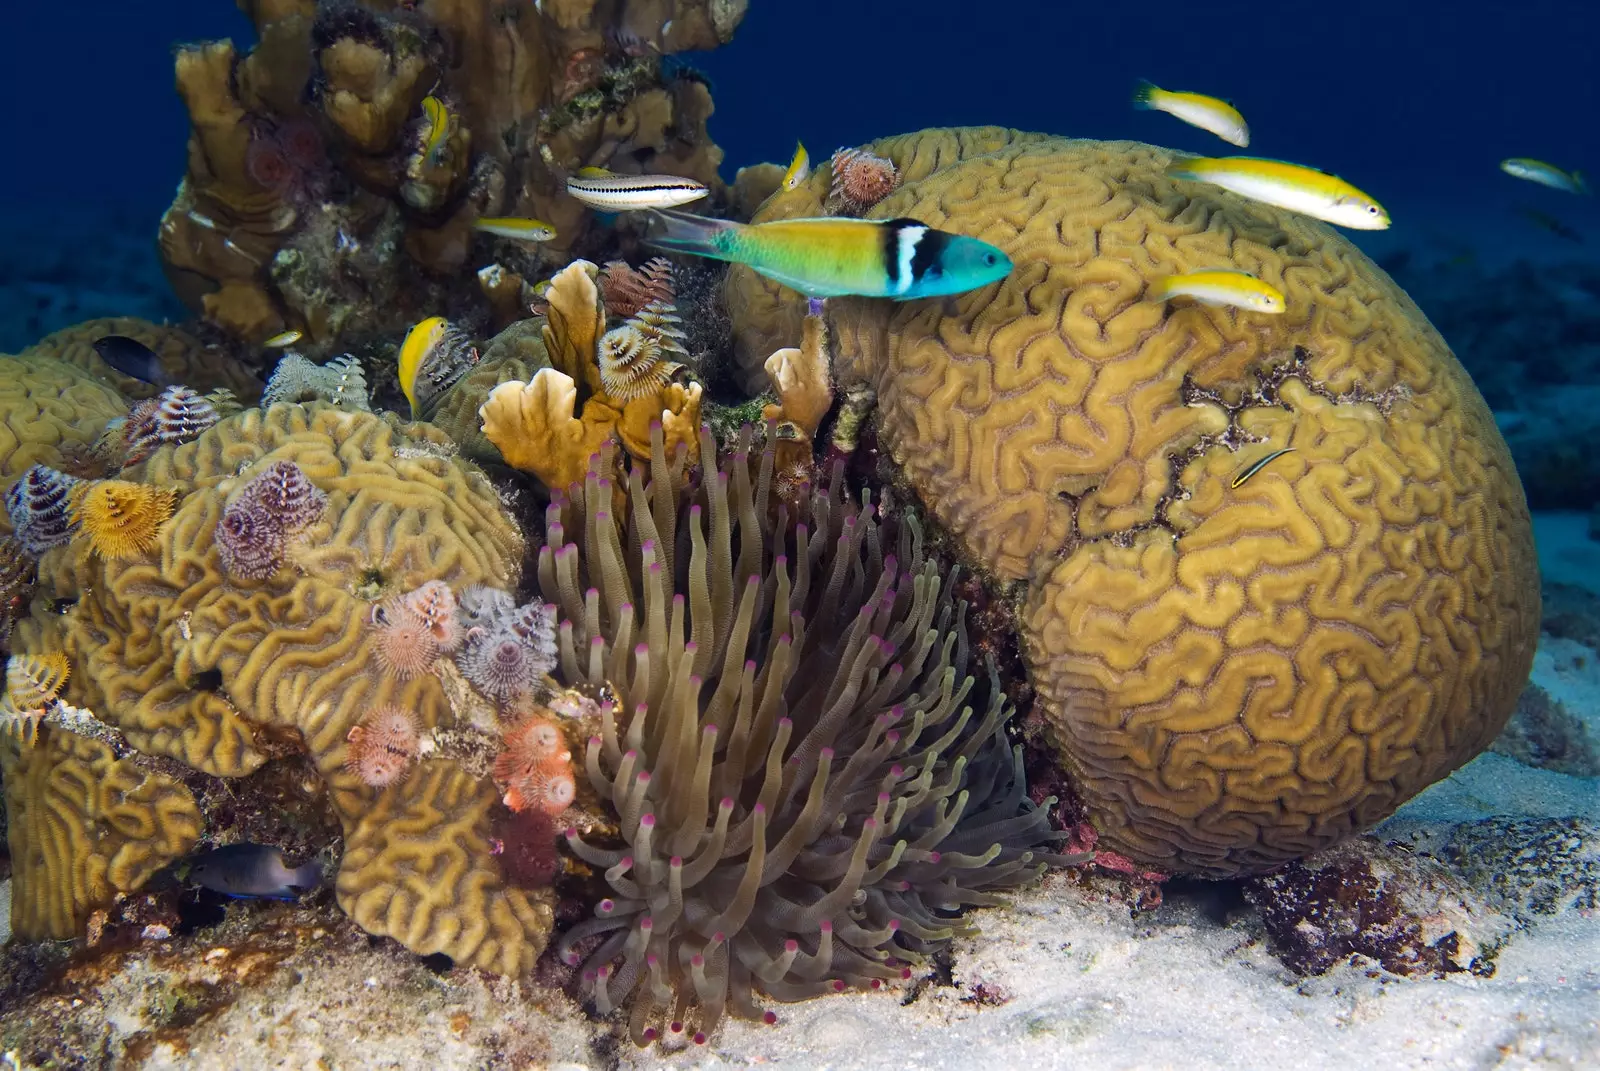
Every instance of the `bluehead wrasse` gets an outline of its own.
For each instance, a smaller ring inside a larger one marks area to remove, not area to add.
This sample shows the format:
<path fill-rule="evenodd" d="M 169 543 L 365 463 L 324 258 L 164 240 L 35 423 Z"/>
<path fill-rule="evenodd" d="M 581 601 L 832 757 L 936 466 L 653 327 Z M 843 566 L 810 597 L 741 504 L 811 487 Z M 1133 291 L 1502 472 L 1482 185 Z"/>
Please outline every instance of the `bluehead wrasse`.
<path fill-rule="evenodd" d="M 268 338 L 263 344 L 264 348 L 275 349 L 280 349 L 289 347 L 302 338 L 303 334 L 298 330 L 290 329 Z"/>
<path fill-rule="evenodd" d="M 809 155 L 803 145 L 797 142 L 796 151 L 783 177 L 781 185 L 784 190 L 793 190 L 806 181 L 811 173 L 811 168 Z"/>
<path fill-rule="evenodd" d="M 557 233 L 555 228 L 550 224 L 537 219 L 517 217 L 481 217 L 473 223 L 474 229 L 501 237 L 523 241 L 544 242 L 554 239 Z"/>
<path fill-rule="evenodd" d="M 1236 146 L 1245 147 L 1249 145 L 1249 128 L 1243 117 L 1231 103 L 1218 98 L 1195 92 L 1163 90 L 1146 80 L 1140 80 L 1133 97 L 1133 104 L 1136 109 L 1160 111 L 1198 128 L 1205 130 Z"/>
<path fill-rule="evenodd" d="M 1501 162 L 1500 169 L 1509 175 L 1561 191 L 1576 194 L 1586 194 L 1590 192 L 1582 174 L 1577 171 L 1567 171 L 1546 162 L 1530 158 L 1510 158 Z"/>
<path fill-rule="evenodd" d="M 1003 279 L 1013 266 L 1004 252 L 978 239 L 936 230 L 914 219 L 869 220 L 835 217 L 787 220 L 752 225 L 660 210 L 651 213 L 643 242 L 656 248 L 741 264 L 813 298 L 859 295 L 906 300 L 965 292 Z"/>
<path fill-rule="evenodd" d="M 241 898 L 263 898 L 292 900 L 320 886 L 323 880 L 321 868 L 312 860 L 293 870 L 285 865 L 280 849 L 274 846 L 250 843 L 237 843 L 202 852 L 190 861 L 187 877 L 189 881 L 225 895 Z"/>
<path fill-rule="evenodd" d="M 429 125 L 423 144 L 423 154 L 429 162 L 436 165 L 441 162 L 443 153 L 452 125 L 452 116 L 447 106 L 436 97 L 429 95 L 421 103 Z"/>
<path fill-rule="evenodd" d="M 155 353 L 147 346 L 135 339 L 120 335 L 106 335 L 94 341 L 92 347 L 104 362 L 117 372 L 163 389 L 171 384 L 171 379 Z"/>
<path fill-rule="evenodd" d="M 672 207 L 689 203 L 707 196 L 709 191 L 705 185 L 691 179 L 667 175 L 619 175 L 587 168 L 566 180 L 567 193 L 590 208 L 614 212 Z"/>
<path fill-rule="evenodd" d="M 1382 206 L 1368 195 L 1338 177 L 1316 169 L 1286 162 L 1252 157 L 1175 159 L 1165 170 L 1168 177 L 1211 184 L 1252 200 L 1282 208 L 1351 229 L 1380 230 L 1389 228 L 1390 218 Z"/>
<path fill-rule="evenodd" d="M 1243 271 L 1221 268 L 1200 270 L 1166 277 L 1151 283 L 1146 295 L 1152 301 L 1167 301 L 1174 297 L 1182 296 L 1211 307 L 1232 307 L 1269 314 L 1282 314 L 1286 307 L 1286 299 L 1278 289 Z"/>
<path fill-rule="evenodd" d="M 1270 453 L 1252 463 L 1234 477 L 1230 485 L 1230 489 L 1237 489 L 1275 459 L 1294 450 L 1291 446 Z"/>

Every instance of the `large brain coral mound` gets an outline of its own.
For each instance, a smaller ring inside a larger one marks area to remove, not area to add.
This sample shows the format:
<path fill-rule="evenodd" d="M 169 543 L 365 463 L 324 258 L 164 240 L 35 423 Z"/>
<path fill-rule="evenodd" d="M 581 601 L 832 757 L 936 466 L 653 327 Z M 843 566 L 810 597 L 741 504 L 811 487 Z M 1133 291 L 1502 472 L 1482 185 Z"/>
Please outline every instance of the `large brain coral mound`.
<path fill-rule="evenodd" d="M 601 1015 L 629 1002 L 629 1034 L 642 1046 L 671 1029 L 704 1044 L 724 1013 L 773 1022 L 760 1000 L 790 1001 L 902 979 L 971 925 L 958 912 L 1039 877 L 1046 864 L 1079 861 L 1049 852 L 1056 835 L 1026 792 L 1021 756 L 1004 733 L 1010 710 L 991 671 L 987 687 L 970 676 L 965 604 L 953 597 L 954 581 L 925 553 L 915 520 L 842 492 L 841 466 L 793 512 L 774 499 L 775 449 L 753 456 L 748 426 L 735 449 L 719 457 L 709 429 L 701 428 L 700 477 L 668 486 L 669 468 L 658 433 L 646 485 L 642 462 L 630 466 L 626 507 L 619 507 L 607 451 L 582 486 L 552 502 L 539 561 L 539 589 L 560 606 L 560 679 L 569 686 L 616 689 L 583 758 L 589 785 L 615 814 L 618 835 L 611 845 L 567 831 L 572 851 L 604 874 L 612 895 L 562 938 L 562 956 L 576 966 Z"/>
<path fill-rule="evenodd" d="M 0 733 L 0 771 L 4 776 L 8 841 L 12 863 L 11 926 L 24 939 L 77 937 L 92 910 L 107 904 L 117 892 L 134 892 L 160 868 L 192 849 L 203 827 L 200 812 L 190 791 L 171 777 L 142 769 L 135 758 L 119 758 L 107 743 L 45 725 L 31 742 L 14 733 Z"/>
<path fill-rule="evenodd" d="M 126 414 L 127 404 L 115 390 L 71 365 L 51 357 L 30 355 L 17 357 L 0 356 L 0 484 L 6 487 L 36 463 L 59 469 L 70 459 L 85 456 L 110 421 Z"/>
<path fill-rule="evenodd" d="M 109 317 L 85 321 L 51 333 L 20 354 L 25 358 L 48 357 L 60 360 L 115 386 L 123 396 L 139 399 L 155 396 L 160 388 L 112 369 L 96 352 L 92 343 L 105 336 L 118 335 L 133 338 L 153 350 L 171 381 L 204 392 L 224 387 L 248 402 L 260 396 L 261 382 L 246 368 L 221 349 L 209 348 L 184 330 L 129 317 Z"/>
<path fill-rule="evenodd" d="M 477 0 L 435 5 L 366 0 L 334 4 L 289 0 L 246 6 L 260 43 L 243 56 L 227 41 L 183 47 L 176 57 L 176 80 L 192 125 L 186 176 L 160 227 L 161 256 L 181 300 L 232 336 L 259 342 L 288 325 L 303 330 L 319 347 L 336 338 L 395 336 L 424 316 L 481 300 L 478 280 L 534 278 L 547 254 L 473 232 L 478 216 L 528 215 L 551 222 L 558 234 L 551 246 L 567 249 L 585 233 L 589 212 L 565 193 L 564 177 L 585 166 L 690 176 L 718 190 L 721 153 L 705 132 L 712 105 L 706 82 L 662 57 L 725 43 L 744 13 L 745 0 L 680 0 L 676 4 L 568 2 L 539 5 Z M 504 287 L 507 298 L 518 297 L 519 284 Z"/>
<path fill-rule="evenodd" d="M 906 184 L 870 211 L 874 218 L 907 216 L 999 244 L 1017 265 L 1005 282 L 940 302 L 830 301 L 840 379 L 877 390 L 879 438 L 913 488 L 974 561 L 1000 580 L 1027 579 L 1023 636 L 1042 711 L 1107 846 L 1152 869 L 1218 875 L 1272 867 L 1367 826 L 1483 749 L 1505 723 L 1529 670 L 1539 627 L 1539 594 L 1527 507 L 1506 447 L 1475 387 L 1410 299 L 1348 242 L 1320 223 L 1163 176 L 1170 153 L 1144 145 L 937 130 L 869 145 L 898 164 Z M 1203 267 L 1243 268 L 1284 291 L 1289 308 L 1277 317 L 1145 299 L 1154 278 Z M 1292 446 L 1258 474 L 1235 486 L 1248 464 Z M 758 293 L 736 305 L 770 317 Z"/>
<path fill-rule="evenodd" d="M 120 728 L 133 746 L 219 776 L 245 775 L 265 762 L 268 750 L 300 741 L 325 780 L 350 847 L 336 881 L 340 904 L 371 933 L 395 936 L 413 949 L 511 973 L 529 968 L 550 929 L 550 906 L 504 885 L 489 849 L 486 812 L 497 796 L 492 783 L 465 776 L 452 760 L 435 758 L 382 791 L 368 787 L 345 765 L 348 735 L 370 709 L 392 704 L 410 710 L 430 730 L 451 716 L 438 680 L 430 675 L 403 682 L 383 673 L 368 622 L 375 599 L 438 580 L 457 588 L 483 583 L 514 589 L 523 556 L 523 540 L 480 471 L 459 461 L 436 428 L 320 405 L 248 410 L 218 423 L 189 444 L 165 446 L 123 476 L 172 491 L 178 505 L 150 555 L 111 561 L 89 552 L 83 538 L 46 556 L 43 604 L 71 607 L 64 615 L 41 611 L 18 627 L 25 651 L 63 644 L 77 666 L 68 697 Z M 286 542 L 284 566 L 237 578 L 223 568 L 217 529 L 228 508 L 263 474 L 284 473 L 290 461 L 327 503 Z"/>

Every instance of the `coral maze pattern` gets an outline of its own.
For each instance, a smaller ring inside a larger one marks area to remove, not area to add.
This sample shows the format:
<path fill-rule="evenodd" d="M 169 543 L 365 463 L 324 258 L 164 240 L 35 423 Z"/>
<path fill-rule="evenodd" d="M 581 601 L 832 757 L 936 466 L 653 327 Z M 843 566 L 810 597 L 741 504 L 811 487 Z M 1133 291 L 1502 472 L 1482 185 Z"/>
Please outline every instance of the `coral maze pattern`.
<path fill-rule="evenodd" d="M 450 714 L 436 677 L 399 681 L 382 673 L 369 620 L 374 595 L 408 591 L 429 580 L 514 587 L 523 552 L 522 538 L 481 473 L 453 458 L 448 440 L 434 428 L 316 404 L 251 410 L 223 421 L 191 443 L 163 449 L 125 474 L 177 492 L 181 501 L 150 558 L 102 561 L 77 542 L 46 559 L 42 583 L 56 600 L 76 600 L 69 613 L 18 624 L 24 651 L 66 650 L 74 663 L 69 699 L 117 725 L 135 747 L 220 776 L 244 776 L 266 761 L 256 732 L 298 733 L 326 782 L 352 844 L 336 881 L 340 903 L 368 932 L 395 936 L 419 953 L 445 952 L 454 959 L 513 974 L 530 967 L 550 928 L 550 907 L 504 884 L 487 849 L 487 806 L 496 796 L 488 782 L 450 781 L 460 771 L 445 761 L 379 791 L 346 768 L 349 732 L 368 711 L 389 703 L 414 711 L 430 730 Z M 293 462 L 327 499 L 326 509 L 293 541 L 287 567 L 257 581 L 231 578 L 222 567 L 215 539 L 218 520 L 259 474 L 284 461 Z M 416 822 L 387 832 L 390 849 L 356 852 L 356 830 L 370 813 L 421 814 L 449 805 L 462 809 L 448 822 Z"/>
<path fill-rule="evenodd" d="M 1036 139 L 983 130 L 908 135 L 868 146 L 899 164 L 908 184 L 871 211 L 876 218 L 908 216 L 999 244 L 1018 264 L 1008 281 L 940 303 L 831 302 L 842 380 L 864 380 L 878 391 L 880 435 L 911 484 L 972 557 L 1000 577 L 1030 580 L 1023 617 L 1028 656 L 1046 715 L 1109 846 L 1155 868 L 1216 875 L 1273 866 L 1375 821 L 1485 747 L 1503 725 L 1526 678 L 1538 630 L 1539 596 L 1527 508 L 1504 443 L 1471 381 L 1413 303 L 1358 251 L 1321 224 L 1163 176 L 1170 153 L 1140 144 Z M 1287 294 L 1288 312 L 1274 317 L 1143 299 L 1151 280 L 1204 266 L 1246 269 Z M 1261 455 L 1291 445 L 1291 452 L 1236 489 L 1232 477 Z M 758 321 L 787 315 L 752 292 L 740 305 Z"/>

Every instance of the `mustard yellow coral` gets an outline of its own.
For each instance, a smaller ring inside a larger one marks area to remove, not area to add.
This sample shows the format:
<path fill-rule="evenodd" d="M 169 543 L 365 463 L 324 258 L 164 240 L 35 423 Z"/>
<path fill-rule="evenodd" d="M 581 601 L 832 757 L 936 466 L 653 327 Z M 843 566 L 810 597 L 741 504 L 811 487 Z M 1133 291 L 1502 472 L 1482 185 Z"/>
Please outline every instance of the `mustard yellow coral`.
<path fill-rule="evenodd" d="M 32 744 L 0 736 L 0 771 L 4 777 L 8 840 L 13 868 L 11 907 L 12 932 L 25 939 L 77 937 L 92 910 L 109 903 L 115 893 L 137 891 L 154 872 L 192 849 L 202 830 L 201 814 L 189 790 L 170 776 L 145 770 L 132 758 L 118 759 L 109 744 L 45 725 Z"/>
<path fill-rule="evenodd" d="M 918 494 L 974 561 L 1000 581 L 1025 581 L 1021 626 L 1040 709 L 1106 845 L 1154 869 L 1217 875 L 1267 868 L 1369 825 L 1485 747 L 1504 723 L 1527 676 L 1538 631 L 1539 595 L 1527 509 L 1508 452 L 1483 401 L 1446 346 L 1402 292 L 1347 241 L 1317 222 L 1163 176 L 1171 154 L 1151 146 L 1048 138 L 988 130 L 923 132 L 868 145 L 897 164 L 906 182 L 869 215 L 907 216 L 1000 245 L 1017 265 L 1003 285 L 936 303 L 829 302 L 840 380 L 876 390 L 879 437 Z M 1287 294 L 1287 313 L 1273 318 L 1145 300 L 1152 279 L 1200 267 L 1244 268 Z M 746 339 L 761 338 L 797 301 L 730 276 Z M 1248 461 L 1287 445 L 1295 450 L 1238 488 L 1232 480 Z"/>
<path fill-rule="evenodd" d="M 127 415 L 127 404 L 114 389 L 73 366 L 48 356 L 0 357 L 0 486 L 8 486 L 35 463 L 62 469 L 68 456 L 87 455 L 110 420 Z M 9 531 L 9 521 L 0 516 L 0 525 Z"/>
<path fill-rule="evenodd" d="M 139 399 L 156 396 L 159 388 L 110 368 L 94 349 L 93 342 L 108 335 L 123 335 L 143 343 L 156 354 L 170 379 L 201 392 L 226 388 L 247 401 L 259 397 L 262 384 L 237 361 L 220 348 L 208 348 L 182 329 L 130 317 L 108 317 L 89 320 L 55 331 L 22 352 L 22 358 L 49 357 L 73 366 L 94 378 L 112 384 L 122 396 Z"/>
<path fill-rule="evenodd" d="M 171 491 L 149 485 L 117 480 L 105 480 L 81 485 L 73 491 L 72 516 L 96 553 L 108 558 L 136 558 L 148 555 L 157 545 L 160 526 L 171 516 L 174 504 Z"/>

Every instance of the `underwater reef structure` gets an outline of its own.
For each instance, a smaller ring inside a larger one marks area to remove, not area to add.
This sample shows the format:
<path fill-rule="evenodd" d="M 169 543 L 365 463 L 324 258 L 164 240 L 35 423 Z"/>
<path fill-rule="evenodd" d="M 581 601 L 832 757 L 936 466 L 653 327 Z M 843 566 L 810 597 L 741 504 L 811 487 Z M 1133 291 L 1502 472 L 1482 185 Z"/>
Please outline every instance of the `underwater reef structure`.
<path fill-rule="evenodd" d="M 47 357 L 69 364 L 112 386 L 125 398 L 140 399 L 152 398 L 162 389 L 111 368 L 94 349 L 94 342 L 110 334 L 134 339 L 153 350 L 170 381 L 203 393 L 224 388 L 243 401 L 254 402 L 260 395 L 262 383 L 246 368 L 220 347 L 209 346 L 181 328 L 153 323 L 131 317 L 105 317 L 80 322 L 47 335 L 18 355 L 25 360 Z"/>
<path fill-rule="evenodd" d="M 287 327 L 305 332 L 310 347 L 326 347 L 336 339 L 399 336 L 408 325 L 430 315 L 458 316 L 492 296 L 505 308 L 527 309 L 523 282 L 583 238 L 589 211 L 565 193 L 565 179 L 585 167 L 689 176 L 720 194 L 720 152 L 705 131 L 712 104 L 705 81 L 669 58 L 673 53 L 714 48 L 730 40 L 748 0 L 679 0 L 675 3 L 569 0 L 541 5 L 480 0 L 441 5 L 382 0 L 340 3 L 289 0 L 245 5 L 259 42 L 244 56 L 227 40 L 184 47 L 176 55 L 176 81 L 192 124 L 186 176 L 158 232 L 163 262 L 181 300 L 236 340 L 258 343 Z M 550 253 L 474 232 L 473 223 L 486 216 L 537 217 L 555 227 Z"/>
<path fill-rule="evenodd" d="M 141 492 L 161 498 L 162 514 L 133 540 L 124 521 L 139 512 L 86 513 L 71 541 L 44 554 L 33 614 L 16 625 L 15 649 L 36 657 L 65 654 L 73 668 L 63 698 L 89 710 L 133 749 L 219 778 L 242 778 L 277 757 L 303 752 L 321 778 L 327 803 L 342 825 L 346 843 L 334 887 L 339 905 L 370 934 L 392 936 L 410 949 L 510 974 L 526 972 L 545 945 L 553 920 L 550 892 L 510 887 L 490 850 L 489 813 L 499 802 L 494 784 L 436 749 L 379 787 L 361 779 L 360 729 L 371 710 L 398 706 L 415 717 L 419 732 L 452 725 L 453 710 L 436 676 L 401 679 L 385 672 L 369 622 L 380 602 L 433 585 L 516 587 L 524 553 L 524 540 L 482 473 L 457 458 L 437 428 L 318 403 L 246 410 L 212 424 L 189 443 L 159 445 L 149 458 L 123 469 L 117 481 L 85 481 L 81 501 L 98 492 L 112 506 Z M 31 826 L 18 820 L 48 804 L 28 787 L 43 778 L 14 777 L 7 767 L 6 792 L 26 794 L 10 809 L 13 847 Z M 45 899 L 64 895 L 53 872 L 12 899 L 17 918 L 48 910 Z M 196 833 L 157 816 L 141 839 L 185 851 Z M 79 780 L 103 785 L 113 773 L 96 766 Z"/>
<path fill-rule="evenodd" d="M 876 439 L 896 471 L 981 572 L 1015 591 L 1028 668 L 1047 727 L 1104 846 L 1153 871 L 1218 876 L 1267 870 L 1366 828 L 1485 748 L 1505 724 L 1527 679 L 1539 628 L 1540 597 L 1528 509 L 1506 445 L 1471 380 L 1411 300 L 1349 242 L 1316 221 L 1163 177 L 1171 152 L 1139 143 L 1062 139 L 993 128 L 924 131 L 864 146 L 894 163 L 902 184 L 866 213 L 872 218 L 909 217 L 998 244 L 1018 265 L 1004 283 L 940 302 L 829 301 L 834 371 L 841 387 L 876 392 Z M 803 297 L 735 266 L 725 282 L 742 382 L 755 390 L 767 355 L 800 335 Z M 1206 266 L 1248 270 L 1288 295 L 1287 313 L 1270 317 L 1142 300 L 1153 279 Z M 822 215 L 830 176 L 770 196 L 754 221 Z M 1243 481 L 1248 466 L 1282 448 L 1291 451 Z"/>

